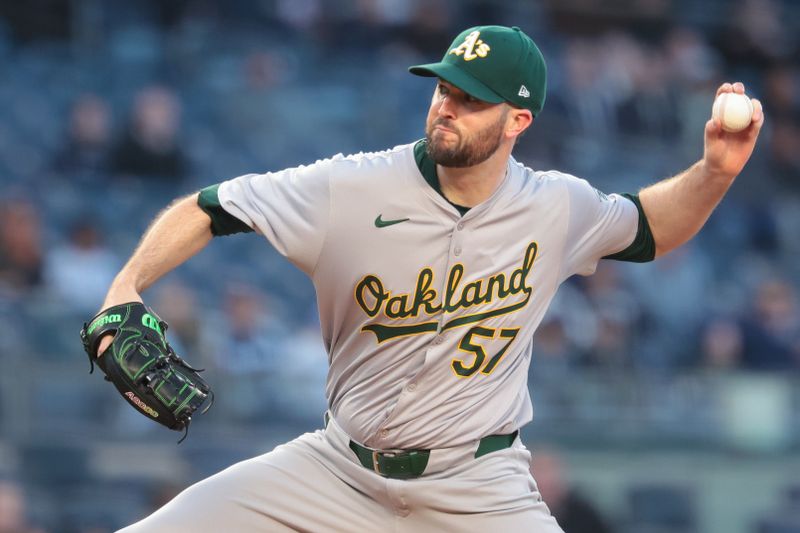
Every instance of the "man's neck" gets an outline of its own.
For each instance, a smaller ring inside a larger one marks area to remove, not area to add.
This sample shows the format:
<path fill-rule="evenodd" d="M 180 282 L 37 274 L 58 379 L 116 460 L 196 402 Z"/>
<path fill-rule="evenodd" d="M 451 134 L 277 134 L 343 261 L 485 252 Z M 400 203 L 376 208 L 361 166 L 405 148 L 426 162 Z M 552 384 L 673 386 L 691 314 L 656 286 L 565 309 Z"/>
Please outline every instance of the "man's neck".
<path fill-rule="evenodd" d="M 450 202 L 467 207 L 473 207 L 481 203 L 490 197 L 502 182 L 505 176 L 510 151 L 501 146 L 489 159 L 475 166 L 460 168 L 442 166 L 437 164 L 436 168 L 442 193 Z"/>

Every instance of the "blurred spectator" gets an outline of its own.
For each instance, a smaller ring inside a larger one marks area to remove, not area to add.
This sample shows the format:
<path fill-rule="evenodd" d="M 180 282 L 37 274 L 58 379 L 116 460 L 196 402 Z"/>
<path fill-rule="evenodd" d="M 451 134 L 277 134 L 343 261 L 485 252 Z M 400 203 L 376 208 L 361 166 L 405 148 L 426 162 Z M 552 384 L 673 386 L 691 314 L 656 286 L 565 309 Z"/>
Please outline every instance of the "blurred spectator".
<path fill-rule="evenodd" d="M 741 327 L 736 321 L 719 317 L 710 321 L 703 327 L 700 337 L 700 360 L 703 365 L 716 370 L 737 369 L 741 363 L 744 347 L 743 333 Z"/>
<path fill-rule="evenodd" d="M 664 43 L 669 72 L 669 83 L 676 93 L 676 118 L 680 133 L 681 155 L 688 161 L 696 160 L 703 144 L 705 123 L 709 119 L 713 100 L 721 76 L 720 69 L 722 62 L 717 51 L 710 46 L 706 36 L 698 30 L 685 27 L 677 27 L 669 33 Z"/>
<path fill-rule="evenodd" d="M 12 295 L 21 295 L 25 292 L 39 286 L 43 280 L 43 257 L 41 241 L 41 221 L 34 205 L 24 198 L 13 198 L 0 201 L 0 292 Z"/>
<path fill-rule="evenodd" d="M 180 146 L 178 136 L 181 110 L 179 101 L 172 91 L 163 86 L 151 86 L 140 91 L 136 96 L 130 123 L 125 133 L 113 150 L 112 167 L 115 174 L 179 180 L 186 176 L 188 169 L 186 158 Z"/>
<path fill-rule="evenodd" d="M 763 103 L 765 112 L 776 119 L 783 116 L 794 116 L 800 109 L 800 74 L 796 65 L 786 62 L 772 66 L 764 72 Z"/>
<path fill-rule="evenodd" d="M 74 310 L 90 315 L 98 311 L 104 299 L 107 290 L 121 266 L 121 260 L 103 243 L 101 234 L 97 230 L 97 222 L 88 217 L 83 217 L 75 222 L 68 232 L 67 241 L 54 247 L 46 256 L 45 277 L 49 288 Z"/>
<path fill-rule="evenodd" d="M 796 66 L 789 63 L 781 63 L 766 71 L 764 81 L 764 100 L 765 111 L 770 118 L 769 130 L 771 135 L 768 150 L 768 160 L 770 179 L 785 189 L 800 190 L 800 152 L 797 148 L 800 144 L 800 93 L 800 71 Z"/>
<path fill-rule="evenodd" d="M 660 49 L 642 48 L 642 59 L 630 73 L 630 79 L 632 83 L 631 92 L 627 98 L 618 105 L 618 124 L 620 129 L 629 135 L 647 135 L 657 139 L 666 141 L 674 139 L 679 130 L 677 107 L 677 97 L 675 93 L 674 84 L 670 83 L 670 73 L 664 53 Z"/>
<path fill-rule="evenodd" d="M 564 465 L 559 457 L 552 452 L 538 451 L 532 455 L 531 471 L 543 499 L 565 533 L 610 533 L 611 530 L 598 510 L 576 490 L 570 487 L 565 475 Z"/>
<path fill-rule="evenodd" d="M 620 263 L 613 261 L 600 261 L 594 275 L 582 279 L 586 294 L 597 320 L 596 331 L 584 362 L 592 366 L 612 368 L 622 368 L 629 367 L 633 361 L 637 332 L 642 331 L 644 324 L 643 310 L 641 305 L 629 284 L 623 284 Z"/>
<path fill-rule="evenodd" d="M 220 112 L 225 125 L 238 132 L 241 136 L 240 147 L 256 154 L 262 154 L 267 150 L 281 151 L 287 142 L 285 128 L 275 128 L 274 123 L 277 117 L 286 111 L 285 104 L 281 102 L 277 92 L 286 82 L 289 75 L 288 57 L 279 51 L 253 51 L 243 58 L 240 70 L 236 72 L 236 90 L 231 93 L 231 97 L 220 103 L 221 107 Z"/>
<path fill-rule="evenodd" d="M 0 480 L 0 533 L 43 533 L 42 530 L 34 526 L 28 521 L 27 512 L 27 503 L 22 489 L 14 482 L 7 480 Z"/>
<path fill-rule="evenodd" d="M 294 411 L 297 416 L 316 422 L 328 407 L 325 393 L 328 368 L 328 356 L 322 340 L 318 324 L 310 324 L 292 333 L 292 342 L 286 350 L 286 354 L 279 369 L 280 382 L 292 385 L 286 387 L 278 402 L 285 411 Z"/>
<path fill-rule="evenodd" d="M 70 121 L 64 146 L 57 155 L 54 164 L 55 170 L 64 173 L 74 174 L 79 176 L 102 177 L 108 169 L 108 161 L 110 146 L 111 118 L 107 103 L 100 96 L 93 94 L 84 94 L 79 97 L 73 105 L 70 115 Z"/>
<path fill-rule="evenodd" d="M 616 131 L 615 112 L 618 94 L 614 90 L 608 91 L 603 83 L 604 63 L 598 42 L 574 39 L 569 41 L 562 59 L 566 84 L 559 93 L 553 95 L 553 105 L 566 114 L 572 131 L 577 135 L 595 138 L 603 138 Z"/>
<path fill-rule="evenodd" d="M 573 278 L 561 285 L 535 334 L 530 369 L 530 374 L 536 379 L 548 379 L 564 377 L 585 358 L 585 353 L 594 341 L 597 331 L 597 317 L 594 310 L 579 287 L 579 282 Z"/>
<path fill-rule="evenodd" d="M 449 3 L 444 0 L 436 0 L 434 1 L 419 1 L 414 3 L 411 19 L 407 21 L 402 33 L 405 43 L 424 57 L 435 57 L 440 54 L 442 49 L 450 43 L 453 37 L 450 23 L 453 17 Z"/>
<path fill-rule="evenodd" d="M 311 34 L 314 27 L 321 22 L 322 8 L 321 0 L 276 0 L 275 7 L 275 13 L 280 22 L 289 27 L 297 31 Z"/>
<path fill-rule="evenodd" d="M 255 287 L 244 285 L 230 286 L 225 294 L 223 307 L 225 315 L 221 333 L 222 345 L 216 354 L 216 364 L 230 374 L 239 375 L 274 372 L 281 363 L 281 340 L 286 330 L 281 324 L 277 317 L 272 316 L 266 300 Z"/>
<path fill-rule="evenodd" d="M 601 310 L 598 315 L 597 334 L 592 345 L 583 361 L 590 366 L 601 368 L 607 368 L 622 369 L 630 367 L 633 357 L 632 344 L 635 340 L 635 332 L 630 329 L 631 325 L 624 316 L 609 310 Z"/>
<path fill-rule="evenodd" d="M 795 111 L 793 115 L 785 116 L 776 116 L 772 128 L 772 140 L 769 150 L 771 173 L 784 189 L 800 190 L 800 151 L 798 147 L 800 143 L 800 112 Z"/>
<path fill-rule="evenodd" d="M 575 35 L 595 35 L 622 26 L 627 27 L 630 32 L 648 39 L 657 38 L 663 34 L 664 29 L 671 17 L 669 16 L 670 2 L 659 0 L 617 0 L 610 10 L 607 3 L 596 0 L 545 0 L 553 25 L 567 33 Z"/>
<path fill-rule="evenodd" d="M 648 330 L 647 339 L 641 346 L 634 363 L 644 368 L 652 370 L 668 370 L 689 362 L 693 356 L 691 350 L 695 347 L 693 331 L 708 312 L 707 292 L 713 281 L 711 266 L 696 241 L 688 243 L 653 262 L 643 265 L 625 265 L 625 269 L 634 285 L 652 327 Z"/>
<path fill-rule="evenodd" d="M 548 316 L 541 323 L 536 331 L 529 373 L 539 379 L 549 379 L 565 377 L 571 372 L 579 358 L 579 353 L 574 345 L 570 340 L 566 333 L 563 320 L 558 316 Z"/>
<path fill-rule="evenodd" d="M 681 85 L 693 85 L 697 83 L 706 84 L 717 76 L 720 66 L 720 61 L 716 52 L 710 47 L 704 34 L 696 29 L 680 26 L 670 31 L 665 40 L 664 47 L 670 70 L 670 80 Z"/>
<path fill-rule="evenodd" d="M 218 369 L 235 380 L 235 388 L 229 394 L 220 397 L 223 409 L 229 409 L 238 417 L 249 420 L 280 415 L 276 410 L 276 401 L 283 395 L 285 384 L 281 380 L 282 367 L 288 363 L 283 353 L 286 336 L 286 328 L 271 312 L 267 300 L 255 287 L 248 285 L 233 285 L 228 288 L 224 298 L 223 308 L 224 316 L 220 321 L 214 320 L 217 336 L 212 356 Z"/>
<path fill-rule="evenodd" d="M 596 335 L 596 313 L 582 288 L 583 278 L 576 276 L 569 279 L 559 287 L 558 291 L 553 299 L 543 322 L 548 322 L 549 317 L 561 321 L 566 336 L 579 352 L 590 347 Z"/>
<path fill-rule="evenodd" d="M 743 364 L 746 368 L 754 370 L 775 370 L 800 369 L 800 313 L 798 309 L 796 291 L 792 285 L 782 279 L 767 279 L 757 287 L 751 316 L 745 317 L 743 325 L 744 343 Z"/>
<path fill-rule="evenodd" d="M 773 62 L 791 57 L 794 52 L 793 44 L 784 21 L 784 8 L 781 2 L 774 0 L 740 0 L 732 9 L 725 11 L 730 14 L 730 19 L 721 37 L 720 47 L 730 63 L 741 68 L 758 69 Z"/>

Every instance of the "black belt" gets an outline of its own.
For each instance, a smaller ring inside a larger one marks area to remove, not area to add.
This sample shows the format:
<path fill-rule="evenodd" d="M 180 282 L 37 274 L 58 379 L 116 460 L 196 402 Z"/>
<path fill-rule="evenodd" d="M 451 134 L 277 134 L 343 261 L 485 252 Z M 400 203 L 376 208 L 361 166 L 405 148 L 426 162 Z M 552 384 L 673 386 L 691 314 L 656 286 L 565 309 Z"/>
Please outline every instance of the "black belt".
<path fill-rule="evenodd" d="M 354 452 L 363 466 L 374 471 L 381 476 L 394 479 L 407 479 L 420 477 L 426 468 L 430 454 L 430 450 L 417 450 L 383 451 L 367 448 L 351 440 L 349 446 Z M 517 436 L 518 430 L 510 434 L 492 435 L 482 438 L 474 455 L 477 458 L 492 452 L 502 450 L 510 447 Z"/>

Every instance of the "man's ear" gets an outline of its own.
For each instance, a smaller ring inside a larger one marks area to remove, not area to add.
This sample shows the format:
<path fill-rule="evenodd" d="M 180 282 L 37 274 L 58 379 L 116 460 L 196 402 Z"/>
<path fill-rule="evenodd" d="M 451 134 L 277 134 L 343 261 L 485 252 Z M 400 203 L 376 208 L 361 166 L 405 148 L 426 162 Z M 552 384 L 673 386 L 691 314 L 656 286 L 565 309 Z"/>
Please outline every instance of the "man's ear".
<path fill-rule="evenodd" d="M 507 123 L 506 134 L 510 136 L 517 137 L 523 134 L 528 127 L 533 123 L 533 116 L 530 110 L 515 108 L 512 107 L 509 113 Z"/>

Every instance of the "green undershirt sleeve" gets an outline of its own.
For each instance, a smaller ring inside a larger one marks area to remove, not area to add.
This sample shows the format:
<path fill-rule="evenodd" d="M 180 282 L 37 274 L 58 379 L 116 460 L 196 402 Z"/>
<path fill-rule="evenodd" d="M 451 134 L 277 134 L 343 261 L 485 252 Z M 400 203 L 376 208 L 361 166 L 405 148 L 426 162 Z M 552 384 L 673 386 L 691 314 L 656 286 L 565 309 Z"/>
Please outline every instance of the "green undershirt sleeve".
<path fill-rule="evenodd" d="M 211 231 L 214 236 L 221 236 L 254 231 L 253 229 L 243 222 L 223 209 L 220 203 L 218 194 L 219 184 L 215 184 L 201 190 L 198 197 L 198 205 L 211 219 Z"/>
<path fill-rule="evenodd" d="M 623 193 L 622 195 L 630 200 L 635 204 L 638 211 L 638 227 L 636 235 L 632 243 L 622 251 L 603 257 L 603 259 L 608 259 L 631 262 L 647 262 L 651 261 L 655 258 L 656 246 L 649 224 L 641 204 L 638 194 L 633 194 Z"/>

